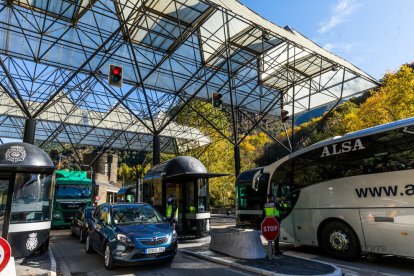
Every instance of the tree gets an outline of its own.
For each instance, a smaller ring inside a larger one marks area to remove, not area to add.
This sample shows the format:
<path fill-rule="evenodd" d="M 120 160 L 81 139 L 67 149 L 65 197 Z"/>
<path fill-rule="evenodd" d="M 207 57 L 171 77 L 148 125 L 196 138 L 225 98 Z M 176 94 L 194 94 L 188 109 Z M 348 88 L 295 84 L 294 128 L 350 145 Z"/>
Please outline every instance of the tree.
<path fill-rule="evenodd" d="M 414 115 L 414 70 L 409 65 L 404 65 L 395 73 L 388 73 L 384 76 L 381 87 L 376 91 L 372 91 L 370 96 L 365 102 L 361 104 L 360 108 L 346 115 L 343 122 L 347 132 L 354 131 L 410 117 Z"/>
<path fill-rule="evenodd" d="M 191 126 L 197 128 L 211 139 L 211 144 L 201 148 L 194 149 L 184 153 L 199 159 L 206 167 L 209 172 L 216 173 L 228 173 L 229 176 L 210 179 L 210 194 L 211 204 L 215 206 L 223 206 L 234 205 L 235 195 L 235 170 L 234 145 L 232 142 L 232 132 L 233 130 L 230 117 L 225 111 L 219 111 L 213 108 L 211 104 L 195 100 L 193 100 L 189 105 L 185 106 L 176 119 L 178 124 Z M 241 171 L 258 166 L 254 162 L 257 157 L 263 153 L 264 145 L 270 141 L 266 134 L 259 132 L 246 136 L 239 145 L 241 161 Z M 180 108 L 180 105 L 175 108 Z"/>

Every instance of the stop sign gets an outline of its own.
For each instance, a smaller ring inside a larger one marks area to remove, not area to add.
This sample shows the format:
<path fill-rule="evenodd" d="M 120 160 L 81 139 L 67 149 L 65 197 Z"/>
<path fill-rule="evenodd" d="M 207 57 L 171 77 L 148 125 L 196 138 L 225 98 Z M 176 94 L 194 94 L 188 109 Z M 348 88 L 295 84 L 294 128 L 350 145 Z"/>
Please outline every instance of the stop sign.
<path fill-rule="evenodd" d="M 6 267 L 10 259 L 11 255 L 11 249 L 9 244 L 8 241 L 1 237 L 0 238 L 0 273 Z"/>
<path fill-rule="evenodd" d="M 261 232 L 263 236 L 264 236 L 266 240 L 271 241 L 275 240 L 279 235 L 280 233 L 280 229 L 279 224 L 275 218 L 273 217 L 267 217 L 262 221 L 261 226 Z"/>

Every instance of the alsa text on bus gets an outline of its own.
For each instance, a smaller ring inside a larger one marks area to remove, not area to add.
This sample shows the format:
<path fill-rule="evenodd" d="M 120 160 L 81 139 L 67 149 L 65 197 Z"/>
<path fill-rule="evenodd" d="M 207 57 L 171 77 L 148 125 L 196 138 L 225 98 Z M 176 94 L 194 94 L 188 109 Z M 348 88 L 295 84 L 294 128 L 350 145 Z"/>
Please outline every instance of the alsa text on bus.
<path fill-rule="evenodd" d="M 351 141 L 347 141 L 342 143 L 343 144 L 335 144 L 329 145 L 324 147 L 322 152 L 321 157 L 324 157 L 348 152 L 353 151 L 365 149 L 360 139 L 356 139 L 355 142 Z"/>

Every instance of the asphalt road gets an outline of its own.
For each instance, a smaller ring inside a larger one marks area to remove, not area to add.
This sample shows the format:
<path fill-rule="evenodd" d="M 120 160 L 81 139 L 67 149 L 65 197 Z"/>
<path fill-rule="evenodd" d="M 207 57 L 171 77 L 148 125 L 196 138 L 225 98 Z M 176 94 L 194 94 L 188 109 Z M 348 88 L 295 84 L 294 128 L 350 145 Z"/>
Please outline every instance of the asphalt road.
<path fill-rule="evenodd" d="M 320 261 L 336 265 L 341 268 L 345 275 L 361 275 L 365 276 L 376 275 L 399 275 L 410 276 L 414 275 L 414 258 L 408 258 L 392 256 L 372 257 L 364 256 L 353 262 L 342 261 L 331 258 L 325 254 L 322 250 L 317 247 L 305 246 L 295 247 L 290 244 L 285 244 L 281 243 L 281 249 L 284 253 L 290 256 L 304 257 L 308 259 Z M 225 227 L 235 227 L 235 218 L 223 216 L 215 216 L 213 215 L 211 224 L 213 229 L 214 228 L 219 231 Z"/>
<path fill-rule="evenodd" d="M 57 275 L 74 275 L 78 276 L 87 275 L 97 275 L 101 276 L 110 275 L 135 275 L 146 276 L 144 275 L 159 276 L 167 275 L 170 276 L 193 276 L 222 275 L 241 276 L 254 275 L 254 274 L 203 260 L 190 256 L 184 254 L 178 253 L 171 264 L 158 264 L 134 266 L 130 267 L 117 267 L 113 270 L 109 271 L 103 267 L 104 260 L 103 256 L 97 253 L 91 254 L 86 254 L 84 244 L 81 244 L 78 239 L 69 237 L 69 230 L 52 230 L 50 244 L 57 263 L 58 271 Z"/>
<path fill-rule="evenodd" d="M 97 253 L 93 254 L 86 254 L 84 247 L 78 240 L 69 236 L 69 230 L 52 230 L 51 235 L 51 247 L 55 256 L 61 275 L 98 275 L 102 276 L 107 275 L 155 275 L 159 276 L 164 275 L 189 275 L 193 276 L 214 275 L 254 275 L 249 272 L 235 269 L 225 266 L 203 260 L 180 253 L 177 254 L 174 260 L 171 264 L 156 264 L 144 266 L 124 267 L 118 267 L 112 271 L 105 270 L 103 266 L 103 256 Z M 341 268 L 345 276 L 349 275 L 368 275 L 414 275 L 414 258 L 406 258 L 391 256 L 387 256 L 376 258 L 362 257 L 354 262 L 347 262 L 338 260 L 331 258 L 322 252 L 319 248 L 306 246 L 295 247 L 289 244 L 281 244 L 281 250 L 287 255 L 306 258 L 333 264 Z M 217 216 L 213 215 L 211 223 L 213 232 L 219 232 L 229 227 L 235 227 L 235 217 Z M 187 246 L 182 243 L 182 247 Z"/>

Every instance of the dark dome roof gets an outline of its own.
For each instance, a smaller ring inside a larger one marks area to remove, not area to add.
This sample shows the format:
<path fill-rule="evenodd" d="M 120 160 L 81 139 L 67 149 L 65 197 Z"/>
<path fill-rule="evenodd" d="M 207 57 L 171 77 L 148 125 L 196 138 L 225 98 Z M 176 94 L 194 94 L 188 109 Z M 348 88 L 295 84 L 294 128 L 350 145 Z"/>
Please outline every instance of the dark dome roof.
<path fill-rule="evenodd" d="M 203 164 L 197 159 L 193 157 L 187 156 L 179 156 L 160 164 L 160 168 L 162 166 L 166 177 L 179 174 L 188 173 L 207 173 L 207 170 Z"/>
<path fill-rule="evenodd" d="M 26 143 L 17 142 L 13 142 L 0 145 L 0 170 L 17 171 L 37 171 L 54 170 L 54 165 L 47 153 L 46 153 L 41 149 L 33 145 Z"/>
<path fill-rule="evenodd" d="M 182 180 L 185 179 L 204 178 L 208 178 L 224 176 L 229 174 L 215 173 L 209 173 L 203 164 L 197 159 L 193 157 L 187 156 L 179 156 L 174 158 L 160 164 L 156 165 L 149 170 L 144 176 L 144 180 L 155 179 L 164 177 L 168 179 L 178 179 Z"/>

